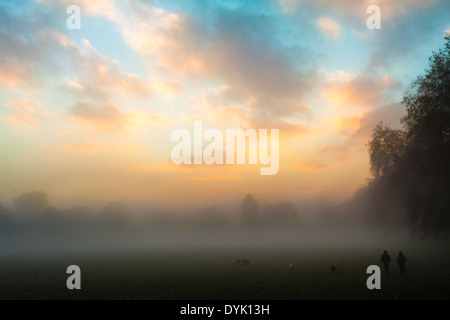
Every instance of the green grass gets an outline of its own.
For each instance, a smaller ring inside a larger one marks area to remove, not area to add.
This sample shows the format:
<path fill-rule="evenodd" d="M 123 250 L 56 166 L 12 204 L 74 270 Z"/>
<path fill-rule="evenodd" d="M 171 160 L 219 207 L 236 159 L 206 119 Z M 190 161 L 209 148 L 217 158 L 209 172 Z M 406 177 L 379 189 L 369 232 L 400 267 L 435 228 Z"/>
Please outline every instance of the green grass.
<path fill-rule="evenodd" d="M 407 252 L 407 274 L 402 278 L 393 258 L 390 276 L 382 276 L 382 290 L 367 290 L 366 285 L 367 276 L 366 271 L 367 266 L 378 263 L 381 252 L 374 250 L 310 250 L 300 249 L 272 250 L 220 250 L 216 251 L 192 250 L 161 252 L 156 251 L 90 255 L 50 255 L 7 258 L 0 259 L 0 299 L 200 299 L 281 299 L 285 300 L 296 299 L 450 299 L 450 267 L 449 259 L 441 253 L 421 252 Z M 82 289 L 71 291 L 66 288 L 66 267 L 72 264 L 80 266 L 82 274 Z M 236 266 L 233 261 L 241 257 L 250 260 L 250 266 Z M 287 266 L 292 262 L 296 263 L 296 269 L 290 271 Z M 333 263 L 337 268 L 336 274 L 331 274 L 330 267 Z"/>

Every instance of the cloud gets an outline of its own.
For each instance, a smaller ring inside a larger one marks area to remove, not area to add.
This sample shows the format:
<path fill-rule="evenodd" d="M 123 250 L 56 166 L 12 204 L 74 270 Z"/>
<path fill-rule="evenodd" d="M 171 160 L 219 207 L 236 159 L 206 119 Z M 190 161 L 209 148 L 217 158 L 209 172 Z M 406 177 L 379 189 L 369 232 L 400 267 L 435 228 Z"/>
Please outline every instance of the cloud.
<path fill-rule="evenodd" d="M 11 114 L 6 116 L 7 120 L 14 124 L 18 124 L 30 127 L 38 128 L 39 126 L 38 122 L 42 120 L 49 119 L 51 115 L 47 112 L 41 111 L 43 108 L 41 104 L 37 102 L 34 102 L 27 98 L 11 100 L 8 103 L 8 107 L 14 112 Z"/>
<path fill-rule="evenodd" d="M 376 125 L 381 121 L 393 128 L 401 128 L 400 120 L 405 114 L 405 108 L 399 103 L 382 104 L 381 103 L 374 106 L 363 110 L 356 114 L 347 116 L 343 115 L 324 121 L 326 126 L 331 128 L 329 135 L 322 146 L 316 149 L 312 149 L 308 154 L 308 160 L 303 163 L 303 169 L 307 170 L 310 163 L 316 163 L 319 158 L 321 163 L 333 164 L 333 168 L 341 168 L 346 164 L 354 163 L 360 165 L 368 162 L 367 144 L 371 136 Z M 311 166 L 310 171 L 314 170 L 314 166 Z M 367 173 L 369 172 L 367 167 Z"/>
<path fill-rule="evenodd" d="M 203 92 L 200 96 L 200 98 L 196 97 L 192 102 L 192 107 L 185 113 L 182 116 L 183 121 L 190 122 L 197 120 L 207 120 L 224 129 L 226 128 L 265 129 L 280 129 L 280 138 L 296 136 L 302 136 L 311 131 L 300 114 L 300 117 L 285 117 L 278 115 L 274 112 L 272 113 L 258 112 L 254 109 L 252 100 L 238 94 L 234 91 L 228 89 L 228 87 L 222 87 L 216 88 L 208 92 Z M 274 101 L 274 106 L 278 106 L 286 100 L 280 99 L 281 101 Z M 304 109 L 309 111 L 310 107 L 305 105 Z"/>
<path fill-rule="evenodd" d="M 216 8 L 214 18 L 209 26 L 186 14 L 174 14 L 161 9 L 138 3 L 138 12 L 130 16 L 122 25 L 123 38 L 151 64 L 157 69 L 200 86 L 206 86 L 212 82 L 217 83 L 224 89 L 220 94 L 213 92 L 208 93 L 212 99 L 224 106 L 238 104 L 252 117 L 265 116 L 276 121 L 293 116 L 301 117 L 309 114 L 309 108 L 305 100 L 312 91 L 316 74 L 314 68 L 302 72 L 295 66 L 302 65 L 300 59 L 310 58 L 309 53 L 291 55 L 286 48 L 280 48 L 278 43 L 268 31 L 276 28 L 276 20 L 256 14 L 235 12 Z"/>
<path fill-rule="evenodd" d="M 80 101 L 70 107 L 70 116 L 77 122 L 85 125 L 90 129 L 96 131 L 112 132 L 117 131 L 128 131 L 142 127 L 148 127 L 149 125 L 153 127 L 167 127 L 173 125 L 172 121 L 165 114 L 157 113 L 139 113 L 123 112 L 118 109 L 116 105 L 108 101 L 97 104 L 84 101 Z"/>
<path fill-rule="evenodd" d="M 339 117 L 330 121 L 334 131 L 337 134 L 331 143 L 325 145 L 318 149 L 314 154 L 314 158 L 327 159 L 332 159 L 344 163 L 349 163 L 360 162 L 367 159 L 367 144 L 371 136 L 376 125 L 381 121 L 393 128 L 401 128 L 400 120 L 405 114 L 405 108 L 399 103 L 391 103 L 364 110 L 358 115 L 347 117 Z"/>
<path fill-rule="evenodd" d="M 61 25 L 58 15 L 54 14 L 51 10 L 44 10 L 40 7 L 31 6 L 30 12 L 27 10 L 21 10 L 11 11 L 0 4 L 0 43 L 2 43 L 2 49 L 0 55 L 0 71 L 1 69 L 0 84 L 12 87 L 41 88 L 45 86 L 44 80 L 50 75 L 54 75 L 62 71 L 67 65 L 69 58 L 64 61 L 61 57 L 72 56 L 74 48 L 74 43 L 68 39 L 65 35 L 57 30 Z"/>
<path fill-rule="evenodd" d="M 35 86 L 39 83 L 39 78 L 37 72 L 40 70 L 39 63 L 43 62 L 43 54 L 42 50 L 37 48 L 37 44 L 32 41 L 12 34 L 4 30 L 0 30 L 0 43 L 2 43 L 2 51 L 0 55 L 0 84 L 8 86 L 13 86 L 18 87 L 24 84 Z"/>
<path fill-rule="evenodd" d="M 332 17 L 339 23 L 347 28 L 351 28 L 353 33 L 370 46 L 369 58 L 367 72 L 378 72 L 382 70 L 388 71 L 397 64 L 406 62 L 415 63 L 414 59 L 421 58 L 420 54 L 424 54 L 425 49 L 429 56 L 429 48 L 442 34 L 442 30 L 448 29 L 448 13 L 450 9 L 450 2 L 445 0 L 399 0 L 395 1 L 385 0 L 372 1 L 368 0 L 355 1 L 351 0 L 278 0 L 284 13 L 300 18 L 307 16 L 313 19 L 325 16 Z M 365 10 L 372 4 L 378 5 L 381 10 L 381 30 L 367 30 L 366 21 L 369 16 Z"/>
<path fill-rule="evenodd" d="M 387 125 L 393 128 L 397 129 L 401 128 L 401 124 L 400 120 L 406 115 L 406 110 L 404 106 L 400 103 L 389 103 L 370 110 L 369 112 L 365 113 L 363 118 L 362 118 L 360 134 L 367 137 L 372 134 L 373 130 L 379 122 L 383 121 Z"/>
<path fill-rule="evenodd" d="M 118 62 L 112 59 L 100 55 L 92 46 L 88 40 L 82 39 L 83 47 L 77 47 L 73 54 L 72 58 L 76 79 L 66 78 L 66 85 L 62 87 L 76 97 L 83 98 L 88 97 L 101 100 L 110 99 L 116 95 L 129 98 L 141 98 L 150 97 L 153 93 L 152 85 L 134 74 L 121 70 Z"/>
<path fill-rule="evenodd" d="M 302 136 L 310 132 L 310 128 L 306 124 L 302 122 L 295 122 L 283 119 L 278 120 L 274 120 L 263 117 L 256 118 L 250 123 L 251 127 L 255 128 L 266 129 L 270 130 L 271 129 L 279 129 L 280 138 L 290 137 L 297 136 L 297 137 Z"/>
<path fill-rule="evenodd" d="M 446 1 L 413 1 L 405 10 L 405 14 L 390 20 L 382 22 L 382 28 L 368 40 L 373 49 L 370 55 L 367 70 L 370 72 L 375 72 L 379 70 L 387 70 L 399 64 L 407 62 L 412 63 L 417 63 L 418 59 L 426 60 L 430 53 L 428 48 L 437 40 L 442 40 L 442 31 L 447 27 L 448 13 L 450 10 L 450 2 Z"/>
<path fill-rule="evenodd" d="M 118 110 L 114 104 L 108 102 L 98 106 L 85 102 L 81 101 L 70 108 L 70 115 L 77 121 L 86 124 L 92 128 L 104 131 L 108 131 L 125 130 L 128 126 L 130 124 L 129 115 L 126 114 Z"/>
<path fill-rule="evenodd" d="M 46 86 L 50 78 L 58 82 L 63 78 L 67 81 L 61 85 L 65 93 L 69 92 L 78 99 L 93 98 L 103 100 L 110 99 L 115 95 L 121 95 L 130 98 L 146 98 L 151 96 L 153 92 L 151 84 L 134 74 L 123 70 L 119 61 L 103 56 L 96 51 L 88 40 L 83 39 L 80 45 L 69 38 L 59 20 L 57 12 L 64 12 L 64 2 L 41 1 L 39 8 L 34 12 L 32 19 L 24 13 L 10 12 L 0 6 L 0 41 L 2 45 L 2 51 L 0 55 L 0 85 L 19 88 L 25 85 L 35 88 L 41 88 Z M 109 8 L 115 8 L 110 1 L 101 1 L 95 5 L 88 1 L 84 1 L 81 5 L 86 10 L 86 14 L 108 12 Z M 41 8 L 45 4 L 50 8 Z"/>
<path fill-rule="evenodd" d="M 44 90 L 51 90 L 55 87 L 67 99 L 69 93 L 77 101 L 71 109 L 71 115 L 78 123 L 91 124 L 90 127 L 108 131 L 128 128 L 131 119 L 130 115 L 121 112 L 110 102 L 117 98 L 128 100 L 138 98 L 148 98 L 152 96 L 153 90 L 150 83 L 131 73 L 123 70 L 119 62 L 98 53 L 87 40 L 82 40 L 80 45 L 73 41 L 68 36 L 54 28 L 54 19 L 52 15 L 47 15 L 46 10 L 37 11 L 32 19 L 8 12 L 0 6 L 0 41 L 3 45 L 0 55 L 0 89 L 10 87 L 42 99 L 43 95 L 39 95 L 35 89 Z M 41 119 L 51 119 L 49 114 L 38 110 L 37 105 L 33 105 L 28 101 L 13 102 L 10 107 L 15 112 L 7 118 L 10 122 L 37 127 Z M 167 119 L 151 116 L 147 123 L 168 123 Z"/>
<path fill-rule="evenodd" d="M 131 16 L 120 22 L 123 38 L 138 52 L 150 60 L 155 60 L 159 67 L 169 70 L 177 75 L 182 75 L 205 72 L 206 66 L 205 62 L 200 59 L 199 54 L 202 50 L 203 41 L 206 34 L 202 33 L 203 30 L 197 26 L 195 20 L 187 15 L 181 14 L 179 15 L 170 13 L 166 10 L 157 8 L 139 2 L 133 3 Z"/>
<path fill-rule="evenodd" d="M 32 75 L 33 71 L 31 66 L 26 63 L 22 63 L 18 61 L 0 61 L 0 86 L 15 87 L 23 86 L 26 82 L 35 84 L 36 82 L 32 80 Z"/>
<path fill-rule="evenodd" d="M 83 14 L 95 17 L 102 16 L 116 23 L 125 41 L 135 50 L 147 59 L 147 67 L 156 75 L 151 82 L 124 70 L 119 62 L 104 56 L 95 50 L 88 40 L 82 40 L 80 45 L 55 28 L 54 17 L 46 24 L 43 20 L 46 16 L 40 11 L 35 14 L 41 27 L 31 28 L 34 24 L 25 19 L 27 26 L 23 28 L 23 35 L 17 32 L 0 34 L 8 45 L 0 57 L 0 68 L 4 60 L 5 70 L 0 77 L 0 84 L 20 86 L 24 81 L 45 86 L 47 82 L 41 80 L 41 74 L 64 80 L 58 87 L 63 95 L 69 94 L 77 101 L 88 101 L 99 106 L 109 100 L 117 103 L 116 99 L 146 99 L 156 94 L 167 97 L 176 97 L 185 94 L 184 83 L 194 84 L 198 88 L 207 87 L 213 82 L 225 87 L 223 94 L 213 97 L 214 93 L 208 93 L 224 107 L 237 107 L 236 101 L 240 99 L 239 106 L 246 115 L 249 123 L 254 123 L 263 118 L 275 125 L 282 122 L 287 128 L 312 114 L 306 100 L 311 95 L 315 84 L 316 72 L 312 66 L 309 70 L 299 70 L 298 65 L 309 65 L 303 62 L 313 56 L 307 51 L 297 47 L 294 55 L 289 48 L 280 47 L 275 35 L 277 21 L 269 16 L 218 9 L 210 25 L 188 14 L 175 14 L 139 1 L 126 2 L 127 10 L 119 10 L 116 2 L 104 1 L 95 4 L 88 1 L 81 1 L 80 6 Z M 43 0 L 39 4 L 47 6 L 49 11 L 60 11 L 72 2 L 64 1 L 55 2 Z M 0 25 L 7 29 L 15 26 L 20 27 L 20 22 L 5 14 L 13 23 Z"/>
<path fill-rule="evenodd" d="M 333 20 L 328 18 L 322 17 L 320 17 L 317 21 L 317 23 L 321 31 L 325 37 L 333 39 L 337 39 L 340 38 L 341 26 Z"/>
<path fill-rule="evenodd" d="M 344 72 L 331 74 L 323 89 L 322 95 L 328 100 L 333 103 L 349 107 L 369 107 L 382 104 L 385 100 L 389 98 L 389 94 L 398 90 L 401 88 L 401 84 L 389 75 L 378 76 L 378 75 L 368 73 L 364 74 L 357 74 L 351 75 Z"/>
<path fill-rule="evenodd" d="M 104 16 L 112 20 L 116 20 L 120 13 L 117 8 L 114 0 L 98 0 L 94 1 L 88 0 L 79 0 L 75 1 L 71 0 L 58 0 L 56 4 L 54 0 L 35 0 L 35 1 L 44 5 L 49 6 L 56 5 L 61 8 L 66 8 L 74 4 L 79 6 L 82 14 L 85 14 L 96 17 L 99 16 Z"/>
<path fill-rule="evenodd" d="M 331 125 L 336 133 L 340 134 L 345 133 L 349 133 L 358 132 L 361 128 L 364 117 L 366 114 L 372 111 L 372 109 L 367 109 L 369 110 L 365 110 L 359 114 L 354 116 L 344 117 L 346 116 L 341 116 L 331 120 L 327 121 L 327 123 Z"/>
<path fill-rule="evenodd" d="M 366 10 L 369 5 L 376 4 L 381 8 L 382 15 L 382 19 L 392 19 L 409 13 L 413 11 L 423 9 L 444 1 L 442 0 L 399 0 L 395 1 L 385 0 L 378 0 L 375 2 L 371 0 L 363 0 L 359 1 L 349 0 L 278 0 L 285 13 L 293 13 L 311 7 L 321 12 L 338 12 L 346 14 L 346 15 L 358 17 L 365 20 L 368 16 Z"/>

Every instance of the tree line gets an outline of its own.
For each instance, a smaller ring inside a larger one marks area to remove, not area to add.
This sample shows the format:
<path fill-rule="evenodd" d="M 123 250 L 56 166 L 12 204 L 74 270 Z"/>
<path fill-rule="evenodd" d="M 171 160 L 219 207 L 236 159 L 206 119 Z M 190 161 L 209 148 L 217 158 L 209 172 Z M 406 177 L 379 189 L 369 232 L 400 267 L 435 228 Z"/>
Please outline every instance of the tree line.
<path fill-rule="evenodd" d="M 376 126 L 368 144 L 372 178 L 364 189 L 358 193 L 357 198 L 366 200 L 368 213 L 381 224 L 406 222 L 415 231 L 426 237 L 439 237 L 448 235 L 450 231 L 450 36 L 446 35 L 444 47 L 433 52 L 429 60 L 429 65 L 424 74 L 417 77 L 411 84 L 402 101 L 406 109 L 406 115 L 401 119 L 402 129 L 393 129 L 381 123 Z"/>

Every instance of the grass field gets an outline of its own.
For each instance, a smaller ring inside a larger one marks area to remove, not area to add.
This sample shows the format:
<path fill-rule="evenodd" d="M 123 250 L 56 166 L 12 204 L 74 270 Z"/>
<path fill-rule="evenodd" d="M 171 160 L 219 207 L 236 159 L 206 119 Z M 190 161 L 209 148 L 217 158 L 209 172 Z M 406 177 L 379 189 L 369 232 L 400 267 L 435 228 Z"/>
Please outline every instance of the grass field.
<path fill-rule="evenodd" d="M 366 289 L 366 266 L 379 263 L 380 250 L 337 249 L 332 250 L 284 249 L 256 250 L 173 250 L 167 251 L 145 251 L 107 254 L 37 255 L 19 256 L 0 259 L 1 266 L 0 279 L 0 299 L 200 299 L 281 299 L 285 300 L 296 299 L 450 299 L 450 263 L 447 255 L 430 251 L 407 251 L 407 274 L 402 277 L 393 259 L 390 276 L 382 276 L 382 290 L 370 290 Z M 66 267 L 73 264 L 80 266 L 82 275 L 82 289 L 70 291 L 66 287 Z M 250 260 L 250 266 L 238 266 L 233 262 L 240 257 Z M 336 274 L 331 274 L 330 267 L 333 263 L 337 268 Z M 288 268 L 289 263 L 297 263 L 294 271 Z M 395 258 L 395 253 L 391 251 L 391 257 Z"/>

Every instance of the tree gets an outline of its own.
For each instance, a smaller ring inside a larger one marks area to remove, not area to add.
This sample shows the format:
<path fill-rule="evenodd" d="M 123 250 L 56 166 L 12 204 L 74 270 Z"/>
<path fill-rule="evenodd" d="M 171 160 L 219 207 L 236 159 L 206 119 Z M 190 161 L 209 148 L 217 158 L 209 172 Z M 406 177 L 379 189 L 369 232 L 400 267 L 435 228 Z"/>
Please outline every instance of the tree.
<path fill-rule="evenodd" d="M 414 141 L 429 145 L 446 143 L 448 145 L 450 138 L 450 35 L 445 36 L 446 42 L 443 48 L 433 53 L 429 60 L 429 67 L 426 71 L 425 75 L 419 76 L 413 82 L 409 91 L 404 97 L 402 103 L 406 106 L 407 114 L 402 120 L 407 130 L 408 134 Z"/>
<path fill-rule="evenodd" d="M 244 226 L 254 226 L 258 223 L 259 213 L 259 205 L 253 195 L 249 194 L 247 194 L 243 199 L 241 203 L 241 215 Z"/>
<path fill-rule="evenodd" d="M 23 193 L 14 200 L 14 204 L 16 209 L 18 213 L 25 217 L 35 217 L 40 215 L 46 211 L 50 206 L 47 194 L 45 192 L 37 191 L 33 191 L 31 192 Z"/>
<path fill-rule="evenodd" d="M 369 149 L 371 165 L 371 171 L 375 178 L 366 189 L 368 196 L 373 207 L 380 207 L 374 211 L 398 215 L 404 211 L 413 228 L 428 236 L 437 236 L 450 233 L 450 78 L 450 35 L 445 37 L 446 42 L 443 48 L 433 53 L 429 60 L 429 68 L 425 70 L 425 74 L 416 78 L 401 102 L 405 105 L 407 114 L 402 120 L 404 131 L 390 129 L 382 124 L 377 126 L 369 143 Z"/>
<path fill-rule="evenodd" d="M 386 126 L 382 122 L 377 125 L 372 135 L 372 137 L 369 143 L 369 151 L 371 168 L 371 172 L 376 178 L 384 176 L 391 172 L 399 162 L 404 151 L 406 142 L 404 131 L 392 129 Z"/>
<path fill-rule="evenodd" d="M 449 193 L 450 187 L 450 37 L 448 34 L 443 48 L 433 53 L 429 60 L 429 67 L 424 75 L 419 77 L 413 82 L 409 91 L 404 97 L 402 103 L 406 106 L 407 114 L 402 120 L 405 126 L 408 138 L 408 143 L 399 176 L 403 180 L 406 197 L 406 208 L 409 219 L 415 227 L 427 235 L 437 236 L 450 233 L 450 197 Z"/>

